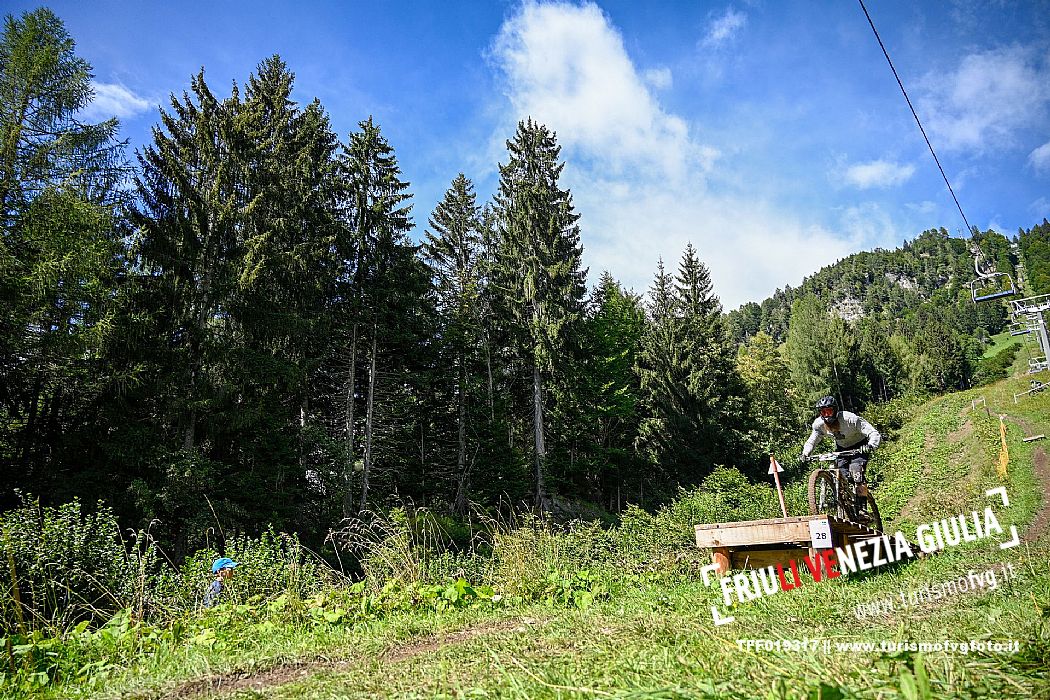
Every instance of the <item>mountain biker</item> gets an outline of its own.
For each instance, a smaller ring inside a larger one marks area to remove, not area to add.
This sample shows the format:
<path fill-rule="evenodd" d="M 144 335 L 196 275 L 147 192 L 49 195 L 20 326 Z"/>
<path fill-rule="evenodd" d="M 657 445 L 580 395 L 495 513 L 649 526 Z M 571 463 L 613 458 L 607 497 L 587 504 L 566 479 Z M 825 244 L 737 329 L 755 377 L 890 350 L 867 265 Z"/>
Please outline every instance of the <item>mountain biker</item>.
<path fill-rule="evenodd" d="M 817 443 L 825 437 L 833 437 L 836 443 L 836 451 L 859 450 L 859 454 L 848 456 L 840 456 L 836 458 L 836 468 L 843 471 L 848 470 L 848 477 L 855 487 L 856 510 L 859 520 L 871 520 L 867 510 L 867 501 L 868 491 L 865 476 L 865 472 L 870 453 L 880 444 L 881 435 L 874 427 L 861 417 L 848 411 L 840 411 L 835 396 L 826 396 L 817 401 L 815 407 L 820 415 L 812 423 L 812 432 L 802 451 L 802 461 L 807 461 Z"/>

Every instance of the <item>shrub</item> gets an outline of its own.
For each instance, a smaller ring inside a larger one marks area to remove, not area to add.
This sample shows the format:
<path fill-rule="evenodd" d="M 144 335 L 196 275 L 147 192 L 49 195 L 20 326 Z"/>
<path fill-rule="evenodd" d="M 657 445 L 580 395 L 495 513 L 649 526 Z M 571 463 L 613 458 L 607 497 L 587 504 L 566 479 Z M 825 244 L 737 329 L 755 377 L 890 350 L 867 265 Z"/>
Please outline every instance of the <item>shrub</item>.
<path fill-rule="evenodd" d="M 149 589 L 156 570 L 156 548 L 145 533 L 138 533 L 133 543 L 125 543 L 112 510 L 100 502 L 94 512 L 85 512 L 78 500 L 55 507 L 42 507 L 37 499 L 24 497 L 21 506 L 0 515 L 0 545 L 4 553 L 0 568 L 6 571 L 0 579 L 0 614 L 6 629 L 34 630 L 49 626 L 62 629 L 84 620 L 93 620 L 100 616 L 107 617 L 118 610 L 128 608 L 142 615 L 149 602 Z"/>
<path fill-rule="evenodd" d="M 992 356 L 980 360 L 973 381 L 975 386 L 984 385 L 1008 377 L 1010 368 L 1013 364 L 1021 346 L 1017 344 L 1010 344 Z"/>
<path fill-rule="evenodd" d="M 239 564 L 234 574 L 224 586 L 223 600 L 241 603 L 255 596 L 268 597 L 285 594 L 294 599 L 303 599 L 334 584 L 341 577 L 324 562 L 307 551 L 300 543 L 297 536 L 276 532 L 271 528 L 257 538 L 242 535 L 227 539 L 224 553 L 210 548 L 199 550 L 184 561 L 177 571 L 168 570 L 161 576 L 157 586 L 159 595 L 172 613 L 199 607 L 208 585 L 213 578 L 211 566 L 215 559 L 224 556 L 232 558 Z"/>

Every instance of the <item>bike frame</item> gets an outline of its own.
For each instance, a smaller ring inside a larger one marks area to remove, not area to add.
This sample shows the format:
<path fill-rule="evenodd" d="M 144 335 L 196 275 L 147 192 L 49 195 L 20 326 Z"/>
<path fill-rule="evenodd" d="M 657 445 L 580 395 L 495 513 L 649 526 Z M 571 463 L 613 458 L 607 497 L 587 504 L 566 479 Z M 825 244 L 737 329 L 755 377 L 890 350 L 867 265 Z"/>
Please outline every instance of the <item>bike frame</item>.
<path fill-rule="evenodd" d="M 856 496 L 856 485 L 848 478 L 847 469 L 840 468 L 836 464 L 829 468 L 817 468 L 810 476 L 811 484 L 820 481 L 819 474 L 827 474 L 833 486 L 835 500 L 836 518 L 853 522 L 858 518 L 855 510 Z M 864 454 L 863 450 L 853 449 L 814 455 L 810 456 L 807 461 L 822 462 L 836 462 L 841 457 L 851 457 Z M 874 504 L 874 500 L 869 493 L 868 498 L 870 503 Z M 811 501 L 811 509 L 816 508 Z"/>

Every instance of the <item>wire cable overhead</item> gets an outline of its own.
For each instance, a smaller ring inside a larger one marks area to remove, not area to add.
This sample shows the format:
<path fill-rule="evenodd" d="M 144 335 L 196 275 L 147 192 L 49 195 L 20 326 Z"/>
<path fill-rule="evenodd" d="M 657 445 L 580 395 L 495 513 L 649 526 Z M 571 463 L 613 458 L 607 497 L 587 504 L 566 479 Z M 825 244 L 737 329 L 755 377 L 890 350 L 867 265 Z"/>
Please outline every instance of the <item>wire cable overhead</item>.
<path fill-rule="evenodd" d="M 964 222 L 969 235 L 973 236 L 973 230 L 948 179 L 930 140 L 910 99 L 895 67 L 867 9 L 863 0 L 858 0 L 897 82 L 928 147 Z"/>

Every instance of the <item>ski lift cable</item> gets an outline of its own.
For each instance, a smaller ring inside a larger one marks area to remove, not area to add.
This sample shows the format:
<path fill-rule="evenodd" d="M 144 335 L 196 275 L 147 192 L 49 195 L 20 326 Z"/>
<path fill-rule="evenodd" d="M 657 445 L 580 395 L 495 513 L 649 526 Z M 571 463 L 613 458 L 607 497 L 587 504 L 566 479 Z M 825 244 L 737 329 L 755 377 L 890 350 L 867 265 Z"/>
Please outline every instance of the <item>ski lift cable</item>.
<path fill-rule="evenodd" d="M 984 255 L 977 240 L 975 231 L 970 225 L 968 220 L 930 140 L 913 105 L 901 79 L 875 26 L 871 16 L 863 0 L 858 0 L 879 45 L 896 80 L 943 179 L 955 203 L 972 241 L 972 250 L 974 257 L 974 269 L 978 277 L 969 284 L 973 302 L 987 301 L 1015 295 L 1017 291 L 1012 278 L 1008 273 L 993 272 L 989 273 L 981 270 L 981 260 Z M 1000 289 L 987 293 L 979 293 L 978 285 L 982 283 L 987 284 L 994 280 L 1000 280 L 1006 278 L 1005 289 Z"/>
<path fill-rule="evenodd" d="M 900 78 L 881 38 L 865 5 L 863 0 L 858 0 L 897 82 L 928 147 L 964 222 L 966 229 L 973 236 L 973 229 L 969 224 L 968 220 L 940 162 L 938 157 Z"/>

